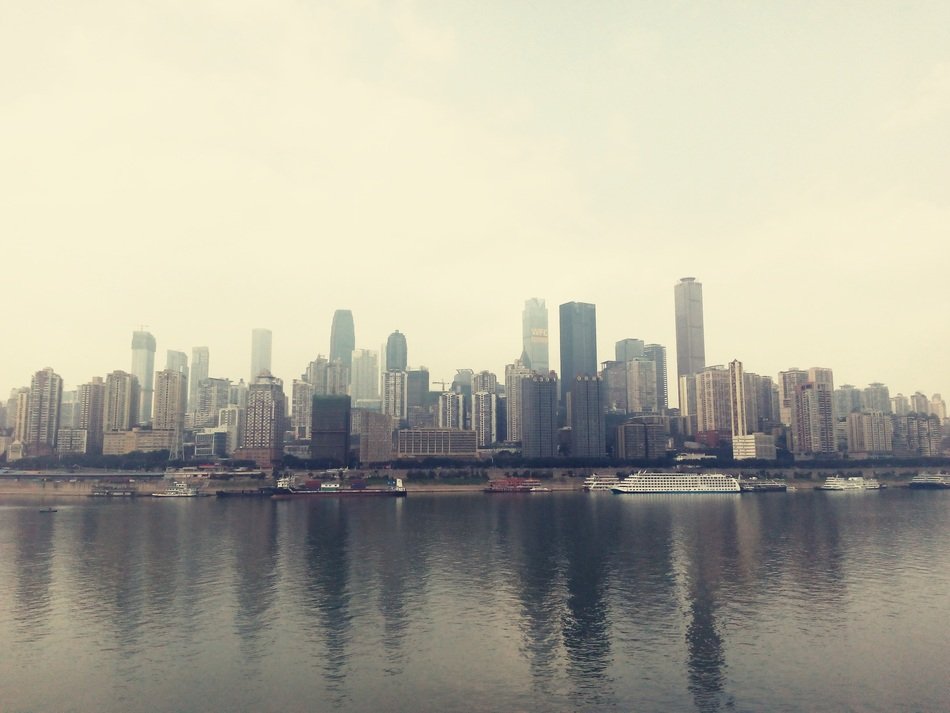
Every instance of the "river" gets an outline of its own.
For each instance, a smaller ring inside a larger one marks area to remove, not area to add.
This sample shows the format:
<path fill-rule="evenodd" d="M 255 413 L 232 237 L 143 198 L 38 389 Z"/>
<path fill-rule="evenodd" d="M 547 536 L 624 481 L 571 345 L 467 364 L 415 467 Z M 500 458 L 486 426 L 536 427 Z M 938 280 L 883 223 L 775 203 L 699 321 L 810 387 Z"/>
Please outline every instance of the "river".
<path fill-rule="evenodd" d="M 892 489 L 880 492 L 683 496 L 614 496 L 610 494 L 542 493 L 521 495 L 413 494 L 408 498 L 320 499 L 312 500 L 0 497 L 0 711 L 104 712 L 276 711 L 846 711 L 946 710 L 950 632 L 950 493 Z"/>

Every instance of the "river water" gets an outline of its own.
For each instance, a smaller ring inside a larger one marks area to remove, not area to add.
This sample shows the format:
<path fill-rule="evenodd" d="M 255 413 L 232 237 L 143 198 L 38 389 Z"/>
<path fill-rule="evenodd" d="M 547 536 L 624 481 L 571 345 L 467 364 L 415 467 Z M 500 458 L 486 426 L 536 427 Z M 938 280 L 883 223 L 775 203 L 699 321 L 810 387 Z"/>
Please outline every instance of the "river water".
<path fill-rule="evenodd" d="M 950 493 L 893 489 L 881 492 L 684 496 L 414 494 L 404 498 L 293 500 L 192 499 L 0 498 L 0 711 L 78 712 L 301 711 L 936 711 L 950 708 L 946 678 L 950 649 Z"/>

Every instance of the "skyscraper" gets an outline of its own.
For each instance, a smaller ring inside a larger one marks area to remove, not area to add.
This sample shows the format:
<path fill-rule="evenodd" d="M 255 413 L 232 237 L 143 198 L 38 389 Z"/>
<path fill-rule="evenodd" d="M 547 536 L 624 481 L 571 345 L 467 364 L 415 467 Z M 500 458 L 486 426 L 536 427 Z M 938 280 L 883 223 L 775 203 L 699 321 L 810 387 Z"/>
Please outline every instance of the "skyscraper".
<path fill-rule="evenodd" d="M 657 410 L 660 414 L 664 414 L 669 410 L 667 366 L 666 348 L 658 344 L 647 344 L 644 348 L 644 356 L 654 362 L 656 378 L 656 390 Z"/>
<path fill-rule="evenodd" d="M 599 376 L 576 376 L 570 387 L 571 401 L 571 456 L 581 458 L 598 458 L 606 456 L 605 411 L 603 381 Z"/>
<path fill-rule="evenodd" d="M 722 366 L 710 366 L 702 369 L 692 377 L 696 385 L 696 434 L 718 434 L 708 436 L 707 443 L 713 444 L 718 435 L 725 436 L 731 434 L 730 373 L 728 369 Z"/>
<path fill-rule="evenodd" d="M 535 375 L 524 377 L 520 380 L 521 396 L 522 454 L 524 458 L 553 458 L 557 452 L 557 407 L 558 379 L 552 374 L 548 376 Z"/>
<path fill-rule="evenodd" d="M 103 431 L 126 431 L 131 429 L 137 422 L 140 411 L 139 403 L 141 391 L 139 381 L 135 375 L 118 370 L 106 375 L 106 386 Z"/>
<path fill-rule="evenodd" d="M 351 419 L 351 400 L 349 395 L 318 396 L 312 398 L 311 457 L 316 460 L 321 460 L 335 466 L 345 466 L 349 461 L 350 429 Z"/>
<path fill-rule="evenodd" d="M 29 456 L 51 456 L 56 446 L 56 436 L 58 431 L 63 387 L 63 379 L 48 367 L 35 373 L 31 381 L 26 432 L 23 443 Z"/>
<path fill-rule="evenodd" d="M 731 432 L 733 437 L 746 435 L 750 432 L 749 427 L 745 389 L 745 381 L 742 363 L 738 360 L 733 360 L 729 365 L 730 403 L 731 407 Z"/>
<path fill-rule="evenodd" d="M 386 362 L 385 366 L 388 371 L 393 370 L 406 371 L 408 366 L 407 351 L 407 344 L 405 335 L 396 330 L 388 337 L 386 347 Z"/>
<path fill-rule="evenodd" d="M 219 425 L 219 416 L 220 410 L 226 407 L 231 403 L 230 398 L 232 386 L 229 380 L 220 378 L 206 378 L 201 381 L 194 403 L 190 406 L 194 416 L 194 426 L 199 427 L 213 427 Z M 246 390 L 244 404 L 246 406 Z"/>
<path fill-rule="evenodd" d="M 154 362 L 156 347 L 155 337 L 147 331 L 134 331 L 132 341 L 132 357 L 131 374 L 137 378 L 140 389 L 138 403 L 138 423 L 148 423 L 151 419 L 153 394 Z"/>
<path fill-rule="evenodd" d="M 352 352 L 350 372 L 350 392 L 354 405 L 358 407 L 363 403 L 378 401 L 380 397 L 379 388 L 379 373 L 378 352 L 366 349 L 359 349 Z"/>
<path fill-rule="evenodd" d="M 312 424 L 312 407 L 314 396 L 314 386 L 307 381 L 295 379 L 292 385 L 291 408 L 291 428 L 294 440 L 310 440 Z"/>
<path fill-rule="evenodd" d="M 525 301 L 522 317 L 523 329 L 523 354 L 527 366 L 540 373 L 547 373 L 549 369 L 549 354 L 548 311 L 544 299 L 532 298 Z"/>
<path fill-rule="evenodd" d="M 654 361 L 644 357 L 639 357 L 625 361 L 626 383 L 626 409 L 628 413 L 654 413 L 658 411 L 656 387 L 657 382 Z"/>
<path fill-rule="evenodd" d="M 560 325 L 560 349 L 561 379 L 567 393 L 576 376 L 596 375 L 598 365 L 596 343 L 596 309 L 594 304 L 575 302 L 570 302 L 560 305 L 559 309 Z M 566 392 L 562 397 L 562 402 L 566 396 Z"/>
<path fill-rule="evenodd" d="M 184 352 L 173 350 L 166 350 L 166 364 L 165 368 L 183 373 L 187 377 L 189 373 L 188 366 L 188 357 Z"/>
<path fill-rule="evenodd" d="M 440 393 L 439 400 L 438 427 L 441 428 L 462 429 L 464 426 L 464 399 L 461 393 L 453 391 Z"/>
<path fill-rule="evenodd" d="M 407 392 L 408 384 L 408 375 L 406 371 L 391 369 L 383 373 L 383 390 L 382 399 L 383 413 L 389 415 L 396 421 L 404 421 L 408 414 Z"/>
<path fill-rule="evenodd" d="M 615 361 L 624 362 L 643 356 L 645 347 L 643 340 L 632 338 L 626 338 L 615 343 Z"/>
<path fill-rule="evenodd" d="M 203 380 L 208 378 L 210 359 L 208 347 L 192 347 L 191 368 L 189 387 L 189 397 L 188 406 L 189 410 L 193 411 L 197 409 L 197 397 L 199 388 Z"/>
<path fill-rule="evenodd" d="M 188 392 L 186 375 L 180 371 L 166 369 L 156 373 L 154 410 L 153 417 L 153 430 L 165 430 L 174 432 L 170 456 L 172 459 L 181 457 L 181 448 L 184 429 L 184 418 L 187 405 L 187 398 Z"/>
<path fill-rule="evenodd" d="M 506 404 L 506 436 L 509 442 L 521 442 L 523 434 L 522 423 L 522 380 L 533 375 L 533 370 L 526 366 L 520 359 L 516 359 L 512 364 L 507 365 L 505 370 Z"/>
<path fill-rule="evenodd" d="M 497 439 L 497 399 L 494 392 L 482 391 L 476 391 L 473 395 L 473 429 L 476 433 L 476 445 L 480 448 L 486 448 L 492 445 Z"/>
<path fill-rule="evenodd" d="M 351 368 L 352 354 L 355 347 L 355 332 L 353 316 L 351 310 L 339 309 L 334 312 L 331 328 L 329 361 L 340 360 L 349 370 Z"/>
<path fill-rule="evenodd" d="M 78 429 L 86 431 L 86 454 L 100 454 L 102 450 L 106 387 L 102 377 L 93 377 L 90 382 L 78 387 L 79 407 L 79 418 Z"/>
<path fill-rule="evenodd" d="M 251 367 L 250 384 L 254 384 L 258 376 L 265 372 L 269 374 L 271 370 L 272 334 L 271 330 L 262 328 L 254 328 L 252 332 L 251 359 Z"/>
<path fill-rule="evenodd" d="M 677 360 L 677 378 L 695 374 L 705 367 L 705 355 L 702 286 L 694 277 L 685 277 L 674 288 L 676 338 Z"/>
<path fill-rule="evenodd" d="M 247 408 L 244 429 L 243 446 L 238 452 L 240 457 L 253 460 L 261 467 L 270 467 L 280 461 L 282 454 L 284 421 L 286 414 L 286 400 L 281 379 L 265 374 L 259 376 L 248 388 Z"/>

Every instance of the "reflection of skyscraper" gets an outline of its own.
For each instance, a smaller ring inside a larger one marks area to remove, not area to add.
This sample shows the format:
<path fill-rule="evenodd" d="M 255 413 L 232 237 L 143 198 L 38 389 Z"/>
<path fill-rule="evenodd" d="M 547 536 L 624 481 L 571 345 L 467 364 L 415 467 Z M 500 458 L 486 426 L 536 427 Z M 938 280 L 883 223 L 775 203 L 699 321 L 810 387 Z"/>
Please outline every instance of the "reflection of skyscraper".
<path fill-rule="evenodd" d="M 329 361 L 340 360 L 349 370 L 351 366 L 352 353 L 355 348 L 355 333 L 353 316 L 350 310 L 339 309 L 334 312 L 331 329 Z"/>
<path fill-rule="evenodd" d="M 396 330 L 388 337 L 386 347 L 386 360 L 385 369 L 390 370 L 406 371 L 408 365 L 407 352 L 407 344 L 405 335 Z"/>
<path fill-rule="evenodd" d="M 522 318 L 523 326 L 523 354 L 526 358 L 526 365 L 540 373 L 548 373 L 549 366 L 548 311 L 544 299 L 532 298 L 525 301 Z"/>
<path fill-rule="evenodd" d="M 595 375 L 597 371 L 596 330 L 596 306 L 588 303 L 570 302 L 559 306 L 560 322 L 560 346 L 561 380 L 566 386 L 566 392 L 577 375 Z"/>
<path fill-rule="evenodd" d="M 702 285 L 692 277 L 683 278 L 674 288 L 677 364 L 677 380 L 684 376 L 696 374 L 705 366 L 704 330 Z"/>
<path fill-rule="evenodd" d="M 143 424 L 151 421 L 152 400 L 153 396 L 154 362 L 156 343 L 154 336 L 144 331 L 134 331 L 132 341 L 132 358 L 131 373 L 137 378 L 140 390 L 138 405 L 138 422 Z"/>
<path fill-rule="evenodd" d="M 198 390 L 203 380 L 208 378 L 209 374 L 209 366 L 210 360 L 208 347 L 193 347 L 192 351 L 190 380 L 189 389 L 189 410 L 195 410 L 197 407 L 197 398 Z"/>
<path fill-rule="evenodd" d="M 262 328 L 254 328 L 252 332 L 251 359 L 251 365 L 250 384 L 254 384 L 258 376 L 265 372 L 270 374 L 271 370 L 272 334 L 271 330 Z"/>

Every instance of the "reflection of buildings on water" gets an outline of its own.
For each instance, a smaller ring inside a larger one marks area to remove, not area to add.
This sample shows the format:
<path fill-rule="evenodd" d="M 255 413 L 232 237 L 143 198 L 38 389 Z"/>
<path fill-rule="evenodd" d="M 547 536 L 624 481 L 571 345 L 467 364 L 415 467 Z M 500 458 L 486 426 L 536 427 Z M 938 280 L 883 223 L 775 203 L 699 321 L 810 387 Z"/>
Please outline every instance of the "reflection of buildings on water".
<path fill-rule="evenodd" d="M 272 502 L 255 500 L 251 502 L 224 502 L 225 506 L 232 506 L 225 516 L 229 530 L 228 539 L 234 543 L 234 592 L 237 605 L 235 613 L 235 629 L 241 641 L 241 649 L 246 660 L 257 660 L 265 655 L 270 643 L 264 636 L 271 628 L 276 614 L 273 608 L 276 602 L 277 592 L 278 536 L 275 510 Z"/>
<path fill-rule="evenodd" d="M 345 698 L 344 687 L 349 656 L 348 649 L 351 637 L 350 592 L 348 587 L 349 527 L 346 503 L 330 499 L 308 504 L 305 545 L 307 578 L 304 606 L 306 619 L 317 623 L 323 634 L 324 651 L 322 656 L 315 652 L 314 656 L 319 658 L 328 690 L 340 697 L 340 703 Z"/>
<path fill-rule="evenodd" d="M 25 642 L 37 640 L 47 633 L 51 608 L 51 596 L 53 549 L 53 540 L 55 520 L 52 516 L 38 513 L 37 509 L 21 508 L 12 511 L 11 516 L 16 534 L 14 556 L 16 576 L 15 596 L 13 618 Z"/>

